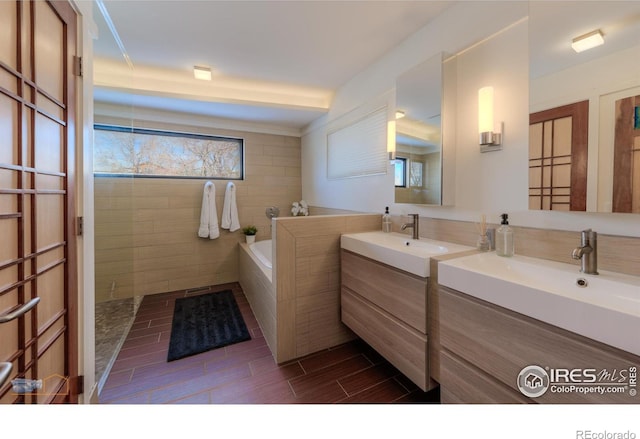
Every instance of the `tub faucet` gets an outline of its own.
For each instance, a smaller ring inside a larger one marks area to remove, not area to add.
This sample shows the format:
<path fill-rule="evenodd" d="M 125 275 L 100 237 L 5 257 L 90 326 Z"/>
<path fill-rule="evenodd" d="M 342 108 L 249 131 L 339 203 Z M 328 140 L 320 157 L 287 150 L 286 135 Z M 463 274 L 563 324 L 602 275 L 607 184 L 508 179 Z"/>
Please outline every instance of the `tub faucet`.
<path fill-rule="evenodd" d="M 407 228 L 412 228 L 412 239 L 418 240 L 419 238 L 419 214 L 409 214 L 409 216 L 413 217 L 413 219 L 412 223 L 408 223 L 402 224 L 401 229 L 401 230 L 405 230 Z"/>
<path fill-rule="evenodd" d="M 589 229 L 588 229 L 581 232 L 581 242 L 580 246 L 574 249 L 572 253 L 572 259 L 581 260 L 581 267 L 580 271 L 586 274 L 598 275 L 597 266 L 597 233 Z"/>

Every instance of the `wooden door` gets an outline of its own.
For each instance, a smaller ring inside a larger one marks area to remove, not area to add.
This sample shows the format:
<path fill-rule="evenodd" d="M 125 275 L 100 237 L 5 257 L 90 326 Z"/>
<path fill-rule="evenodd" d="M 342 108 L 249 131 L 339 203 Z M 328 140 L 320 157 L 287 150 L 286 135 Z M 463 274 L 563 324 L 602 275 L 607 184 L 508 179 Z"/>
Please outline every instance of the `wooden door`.
<path fill-rule="evenodd" d="M 640 96 L 635 96 L 616 101 L 614 154 L 613 207 L 613 212 L 632 213 L 640 213 Z"/>
<path fill-rule="evenodd" d="M 40 302 L 22 316 L 0 325 L 0 362 L 12 364 L 9 380 L 0 386 L 0 403 L 26 403 L 77 402 L 78 387 L 77 282 L 74 197 L 75 141 L 75 79 L 73 70 L 76 51 L 76 16 L 68 2 L 39 1 L 0 1 L 0 316 L 19 312 L 25 304 Z M 41 388 L 25 393 L 16 393 L 9 381 L 15 378 L 42 380 Z"/>
<path fill-rule="evenodd" d="M 529 210 L 561 210 L 586 211 L 587 164 L 588 154 L 588 119 L 589 101 L 584 101 L 530 114 L 529 159 Z"/>

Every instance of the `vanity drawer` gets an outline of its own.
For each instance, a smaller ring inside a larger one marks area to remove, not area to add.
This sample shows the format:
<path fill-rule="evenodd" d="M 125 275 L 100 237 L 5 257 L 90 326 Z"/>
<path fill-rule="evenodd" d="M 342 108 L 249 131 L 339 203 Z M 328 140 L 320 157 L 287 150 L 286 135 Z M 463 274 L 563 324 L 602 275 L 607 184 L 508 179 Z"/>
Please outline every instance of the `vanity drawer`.
<path fill-rule="evenodd" d="M 441 378 L 441 403 L 457 403 L 462 404 L 470 402 L 481 404 L 510 404 L 531 403 L 532 401 L 473 366 L 445 351 L 441 351 L 440 356 Z"/>
<path fill-rule="evenodd" d="M 427 279 L 418 277 L 344 250 L 341 250 L 341 272 L 342 284 L 422 333 L 427 334 Z"/>
<path fill-rule="evenodd" d="M 430 385 L 429 381 L 427 351 L 427 337 L 363 298 L 349 289 L 343 286 L 341 297 L 341 307 L 342 321 L 360 337 L 365 341 L 423 390 L 428 390 Z"/>
<path fill-rule="evenodd" d="M 453 376 L 451 372 L 445 370 L 446 351 L 449 351 L 516 392 L 520 392 L 517 386 L 517 377 L 523 368 L 533 365 L 551 369 L 593 369 L 619 373 L 640 365 L 640 358 L 636 356 L 562 329 L 494 305 L 439 285 L 440 327 L 441 360 L 440 383 L 444 389 L 451 384 L 447 378 Z M 640 396 L 630 396 L 628 392 L 607 394 L 568 392 L 564 393 L 549 391 L 533 401 L 539 403 L 640 403 Z M 470 404 L 477 401 L 464 401 Z"/>

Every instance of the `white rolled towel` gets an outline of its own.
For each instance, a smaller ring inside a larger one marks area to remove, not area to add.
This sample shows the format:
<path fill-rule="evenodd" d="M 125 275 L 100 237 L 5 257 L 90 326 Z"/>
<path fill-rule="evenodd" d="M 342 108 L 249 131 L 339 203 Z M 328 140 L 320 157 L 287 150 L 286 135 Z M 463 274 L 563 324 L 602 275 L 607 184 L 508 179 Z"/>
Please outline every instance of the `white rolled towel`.
<path fill-rule="evenodd" d="M 236 188 L 234 183 L 230 181 L 227 185 L 225 195 L 222 217 L 221 222 L 221 226 L 223 229 L 227 229 L 231 232 L 240 229 L 240 225 L 238 215 L 236 199 Z"/>
<path fill-rule="evenodd" d="M 200 226 L 198 232 L 199 237 L 204 238 L 215 239 L 219 237 L 219 231 L 217 213 L 215 198 L 215 185 L 210 181 L 206 181 L 203 192 L 203 197 L 201 211 Z"/>

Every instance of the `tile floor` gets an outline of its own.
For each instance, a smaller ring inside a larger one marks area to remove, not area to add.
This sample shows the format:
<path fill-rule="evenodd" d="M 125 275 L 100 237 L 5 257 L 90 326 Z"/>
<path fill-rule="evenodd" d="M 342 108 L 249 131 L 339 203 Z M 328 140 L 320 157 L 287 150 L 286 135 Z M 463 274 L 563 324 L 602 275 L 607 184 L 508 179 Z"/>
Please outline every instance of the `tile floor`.
<path fill-rule="evenodd" d="M 357 403 L 404 403 L 439 402 L 437 391 L 424 393 L 362 341 L 354 341 L 281 365 L 275 363 L 250 307 L 239 285 L 235 283 L 196 292 L 200 294 L 231 288 L 252 336 L 251 340 L 167 363 L 166 359 L 175 299 L 187 295 L 184 291 L 145 297 L 137 313 L 135 321 L 125 341 L 99 397 L 101 404 L 154 404 L 159 403 L 182 404 L 230 404 Z"/>

